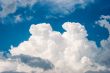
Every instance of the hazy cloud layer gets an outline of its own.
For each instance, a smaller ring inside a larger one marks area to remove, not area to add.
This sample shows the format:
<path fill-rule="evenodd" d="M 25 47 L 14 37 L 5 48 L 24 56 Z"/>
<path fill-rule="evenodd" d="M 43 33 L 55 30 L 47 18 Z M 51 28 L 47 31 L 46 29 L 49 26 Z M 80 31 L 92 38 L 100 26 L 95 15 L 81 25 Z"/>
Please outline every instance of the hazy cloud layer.
<path fill-rule="evenodd" d="M 20 7 L 24 8 L 28 6 L 29 7 L 31 8 L 32 6 L 39 3 L 39 5 L 42 5 L 43 7 L 47 6 L 50 7 L 46 10 L 49 10 L 50 13 L 54 14 L 58 13 L 63 14 L 69 14 L 69 13 L 74 11 L 77 7 L 75 6 L 81 7 L 79 8 L 83 8 L 89 3 L 94 1 L 92 0 L 87 1 L 89 0 L 0 0 L 0 17 L 3 18 L 1 17 L 6 17 L 7 15 L 15 13 L 18 8 Z"/>
<path fill-rule="evenodd" d="M 101 46 L 102 47 L 98 48 L 94 41 L 91 41 L 87 39 L 88 34 L 84 26 L 79 23 L 71 22 L 65 22 L 62 26 L 65 31 L 65 32 L 61 34 L 60 32 L 54 31 L 52 29 L 50 25 L 45 23 L 35 25 L 34 23 L 32 26 L 31 25 L 29 32 L 30 30 L 31 35 L 28 41 L 23 41 L 25 42 L 20 43 L 18 47 L 11 47 L 10 54 L 11 52 L 11 56 L 7 59 L 1 57 L 0 62 L 0 71 L 3 72 L 17 72 L 36 73 L 103 73 L 110 72 L 110 64 L 109 59 L 110 61 L 110 54 L 109 56 L 110 50 L 110 35 L 107 40 L 102 40 L 101 42 Z M 99 19 L 96 23 L 100 26 L 106 28 L 109 32 L 110 34 L 110 25 L 109 20 L 110 20 L 109 16 L 101 16 L 100 21 Z M 44 69 L 47 68 L 49 69 Z"/>
<path fill-rule="evenodd" d="M 38 0 L 0 0 L 0 9 L 1 7 L 0 13 L 0 17 L 5 17 L 9 14 L 11 14 L 15 12 L 17 12 L 15 11 L 19 8 L 17 7 L 24 7 L 29 6 L 30 7 L 34 5 L 37 1 Z"/>
<path fill-rule="evenodd" d="M 9 71 L 5 71 L 1 73 L 26 73 L 24 72 L 17 72 Z"/>
<path fill-rule="evenodd" d="M 60 14 L 64 15 L 63 14 L 65 15 L 66 14 L 68 14 L 72 12 L 76 10 L 74 9 L 81 8 L 85 8 L 85 7 L 88 3 L 92 3 L 95 1 L 93 0 L 47 0 L 43 1 L 45 0 L 40 0 L 40 1 L 42 5 L 46 5 L 50 7 L 49 10 L 51 13 L 56 14 L 56 13 Z"/>

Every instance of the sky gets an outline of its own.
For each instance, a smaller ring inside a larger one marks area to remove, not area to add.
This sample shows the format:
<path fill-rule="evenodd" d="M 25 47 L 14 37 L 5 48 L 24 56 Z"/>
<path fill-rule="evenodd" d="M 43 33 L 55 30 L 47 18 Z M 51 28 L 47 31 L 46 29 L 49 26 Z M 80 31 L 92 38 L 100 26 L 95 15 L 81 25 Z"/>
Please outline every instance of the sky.
<path fill-rule="evenodd" d="M 110 71 L 110 61 L 109 63 L 110 57 L 109 55 L 110 51 L 110 45 L 109 47 L 110 41 L 110 1 L 108 0 L 55 0 L 0 0 L 0 53 L 0 72 L 5 73 L 38 73 L 36 72 L 43 73 L 75 73 L 109 73 Z M 7 58 L 4 56 L 4 52 L 6 54 Z M 10 68 L 9 65 L 13 66 Z M 6 68 L 9 68 L 9 69 L 6 70 Z"/>

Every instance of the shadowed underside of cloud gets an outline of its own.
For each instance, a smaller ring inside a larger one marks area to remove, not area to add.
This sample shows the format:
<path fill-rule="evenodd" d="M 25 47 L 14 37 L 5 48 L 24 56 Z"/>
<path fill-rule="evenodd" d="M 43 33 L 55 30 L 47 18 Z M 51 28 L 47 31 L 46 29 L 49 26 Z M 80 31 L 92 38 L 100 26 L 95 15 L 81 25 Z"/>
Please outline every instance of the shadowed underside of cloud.
<path fill-rule="evenodd" d="M 37 67 L 41 68 L 45 70 L 52 69 L 54 67 L 53 64 L 51 64 L 48 60 L 44 60 L 38 57 L 33 57 L 26 55 L 21 54 L 21 55 L 16 56 L 12 56 L 11 59 L 19 60 L 23 63 L 31 67 L 37 68 Z"/>
<path fill-rule="evenodd" d="M 24 72 L 15 72 L 11 71 L 7 71 L 5 72 L 0 72 L 3 73 L 26 73 Z"/>
<path fill-rule="evenodd" d="M 110 71 L 87 71 L 89 72 L 85 72 L 88 73 L 110 73 Z"/>
<path fill-rule="evenodd" d="M 48 6 L 50 7 L 46 10 L 49 10 L 50 13 L 54 14 L 58 13 L 63 14 L 69 14 L 69 13 L 74 11 L 77 7 L 75 6 L 81 7 L 79 8 L 84 8 L 87 4 L 93 2 L 93 0 L 88 0 L 90 1 L 86 0 L 0 0 L 0 18 L 6 17 L 7 15 L 15 13 L 19 7 L 25 8 L 26 7 L 32 8 L 33 6 L 38 4 L 44 6 L 42 7 Z"/>
<path fill-rule="evenodd" d="M 105 73 L 110 71 L 110 62 L 109 64 L 110 57 L 109 52 L 110 54 L 110 35 L 107 40 L 102 40 L 101 43 L 101 47 L 98 48 L 94 41 L 91 41 L 87 39 L 88 34 L 84 26 L 79 23 L 71 22 L 65 22 L 62 26 L 65 30 L 65 32 L 61 34 L 60 32 L 54 31 L 52 29 L 50 25 L 45 23 L 35 25 L 33 24 L 30 29 L 29 32 L 30 30 L 31 35 L 28 41 L 23 41 L 25 42 L 20 43 L 18 47 L 11 47 L 10 54 L 11 52 L 11 57 L 10 57 L 7 59 L 5 59 L 1 57 L 0 62 L 0 71 L 3 72 L 17 72 L 36 73 Z M 100 26 L 106 28 L 109 32 L 110 34 L 110 25 L 109 20 L 110 20 L 109 16 L 101 16 L 100 21 L 99 19 L 96 23 Z"/>
<path fill-rule="evenodd" d="M 26 69 L 32 69 L 31 68 L 35 69 L 40 68 L 44 70 L 47 70 L 55 68 L 54 67 L 52 63 L 50 61 L 42 59 L 38 57 L 34 57 L 26 55 L 20 54 L 22 55 L 10 56 L 7 58 L 9 59 L 5 58 L 1 58 L 0 63 L 1 67 L 0 65 L 0 72 L 5 73 L 25 73 L 24 71 L 26 70 L 26 73 L 28 72 L 30 73 L 33 72 L 35 71 L 33 70 L 30 72 L 28 71 L 31 71 Z"/>

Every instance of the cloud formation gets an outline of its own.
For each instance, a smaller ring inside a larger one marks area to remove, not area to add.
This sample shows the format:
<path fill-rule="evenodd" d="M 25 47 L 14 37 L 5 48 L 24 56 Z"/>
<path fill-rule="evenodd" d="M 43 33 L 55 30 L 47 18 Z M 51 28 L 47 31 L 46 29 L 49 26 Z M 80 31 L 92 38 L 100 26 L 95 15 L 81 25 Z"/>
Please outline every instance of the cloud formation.
<path fill-rule="evenodd" d="M 40 71 L 52 69 L 54 68 L 52 67 L 54 67 L 52 63 L 47 60 L 42 59 L 39 57 L 34 57 L 26 55 L 20 54 L 22 55 L 11 56 L 7 58 L 9 59 L 6 58 L 2 59 L 4 58 L 0 59 L 0 73 L 33 73 L 31 72 L 35 73 L 34 72 L 36 73 Z M 41 67 L 41 70 L 40 69 Z"/>
<path fill-rule="evenodd" d="M 11 55 L 8 59 L 3 59 L 1 56 L 0 63 L 0 71 L 3 72 L 17 72 L 36 73 L 103 73 L 110 72 L 110 64 L 109 59 L 110 61 L 110 54 L 109 56 L 110 50 L 110 35 L 107 40 L 102 40 L 101 43 L 101 47 L 97 47 L 97 46 L 94 41 L 91 41 L 87 39 L 88 34 L 84 26 L 79 23 L 71 22 L 65 22 L 62 26 L 65 31 L 65 32 L 61 34 L 61 33 L 57 31 L 53 31 L 51 26 L 50 25 L 50 24 L 43 23 L 35 25 L 36 24 L 31 25 L 30 30 L 29 30 L 31 34 L 30 39 L 29 37 L 28 41 L 21 42 L 18 47 L 11 47 L 10 51 Z M 109 18 L 105 16 L 101 16 L 100 21 L 99 19 L 96 23 L 100 26 L 105 28 L 108 29 L 108 30 L 110 34 L 110 24 L 109 22 L 110 18 Z M 13 67 L 10 67 L 11 66 Z M 45 69 L 46 68 L 48 69 Z"/>
<path fill-rule="evenodd" d="M 29 6 L 30 7 L 34 5 L 37 1 L 38 0 L 0 0 L 0 9 L 1 7 L 0 13 L 0 17 L 5 17 L 9 14 L 11 14 L 15 13 L 18 8 L 20 7 L 24 7 Z"/>
<path fill-rule="evenodd" d="M 42 0 L 10 0 L 12 1 L 8 0 L 0 0 L 0 9 L 1 7 L 0 14 L 1 19 L 2 17 L 6 17 L 7 15 L 15 13 L 18 8 L 20 7 L 24 8 L 28 6 L 29 7 L 31 8 L 32 6 L 39 3 L 39 5 L 43 5 L 43 7 L 48 6 L 50 7 L 46 10 L 49 10 L 50 13 L 54 14 L 58 13 L 63 14 L 69 14 L 69 13 L 74 11 L 77 7 L 75 7 L 79 5 L 80 8 L 83 8 L 89 3 L 94 1 L 92 0 L 87 1 L 89 0 L 44 0 L 46 1 Z"/>
<path fill-rule="evenodd" d="M 51 13 L 55 14 L 58 13 L 56 14 L 61 14 L 64 15 L 62 14 L 66 15 L 69 14 L 74 11 L 78 8 L 85 8 L 88 3 L 92 3 L 95 1 L 93 0 L 45 0 L 45 3 L 44 0 L 40 0 L 40 1 L 42 5 L 46 5 L 50 7 L 49 10 Z"/>

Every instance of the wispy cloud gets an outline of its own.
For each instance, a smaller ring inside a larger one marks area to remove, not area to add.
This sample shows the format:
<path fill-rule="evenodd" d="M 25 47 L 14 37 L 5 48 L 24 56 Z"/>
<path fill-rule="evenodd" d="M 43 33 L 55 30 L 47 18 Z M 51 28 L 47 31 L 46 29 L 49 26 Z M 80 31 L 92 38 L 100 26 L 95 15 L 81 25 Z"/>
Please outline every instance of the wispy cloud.
<path fill-rule="evenodd" d="M 48 12 L 54 14 L 60 13 L 62 15 L 68 14 L 74 11 L 75 11 L 76 8 L 81 7 L 79 8 L 84 8 L 87 4 L 93 2 L 93 0 L 88 0 L 90 1 L 86 0 L 10 0 L 12 1 L 8 0 L 1 0 L 0 2 L 1 6 L 0 4 L 1 8 L 0 13 L 0 18 L 6 17 L 7 15 L 15 13 L 18 8 L 20 7 L 24 8 L 28 6 L 29 7 L 31 8 L 32 6 L 39 3 L 39 5 L 42 5 L 43 7 L 47 6 L 50 8 L 46 9 L 50 11 Z"/>
<path fill-rule="evenodd" d="M 27 7 L 27 6 L 31 7 L 38 1 L 36 0 L 0 0 L 0 4 L 2 5 L 0 5 L 2 9 L 1 9 L 0 13 L 0 17 L 6 17 L 7 15 L 15 13 L 18 8 L 21 7 Z"/>
<path fill-rule="evenodd" d="M 45 0 L 40 0 L 40 1 L 42 5 L 46 5 L 51 8 L 49 8 L 50 13 L 54 14 L 58 14 L 65 15 L 69 14 L 74 11 L 78 8 L 85 8 L 89 3 L 93 3 L 95 1 L 93 0 L 47 0 L 43 1 Z"/>

